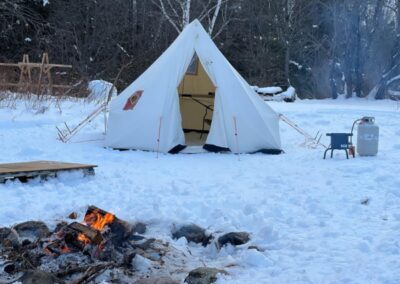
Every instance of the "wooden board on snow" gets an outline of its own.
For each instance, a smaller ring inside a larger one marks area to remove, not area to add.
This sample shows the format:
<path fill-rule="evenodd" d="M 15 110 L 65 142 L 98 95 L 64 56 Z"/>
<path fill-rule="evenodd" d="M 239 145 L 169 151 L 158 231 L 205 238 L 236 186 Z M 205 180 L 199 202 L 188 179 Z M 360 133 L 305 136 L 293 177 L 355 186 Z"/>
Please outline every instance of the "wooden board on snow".
<path fill-rule="evenodd" d="M 39 177 L 43 178 L 52 177 L 56 177 L 58 173 L 62 172 L 75 171 L 82 171 L 86 175 L 94 175 L 94 169 L 98 165 L 93 165 L 73 163 L 69 163 L 53 161 L 33 161 L 29 162 L 11 163 L 4 164 L 0 164 L 0 182 L 4 182 L 10 179 L 15 179 L 17 178 L 23 181 L 27 180 L 29 178 Z"/>

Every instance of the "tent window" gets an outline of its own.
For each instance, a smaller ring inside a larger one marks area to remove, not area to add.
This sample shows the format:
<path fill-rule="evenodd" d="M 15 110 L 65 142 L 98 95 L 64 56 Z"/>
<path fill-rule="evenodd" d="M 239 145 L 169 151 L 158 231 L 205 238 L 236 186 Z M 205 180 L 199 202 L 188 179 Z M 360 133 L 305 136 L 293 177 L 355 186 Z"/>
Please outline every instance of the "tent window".
<path fill-rule="evenodd" d="M 198 59 L 197 55 L 194 55 L 187 70 L 186 74 L 191 75 L 197 75 L 198 71 Z"/>

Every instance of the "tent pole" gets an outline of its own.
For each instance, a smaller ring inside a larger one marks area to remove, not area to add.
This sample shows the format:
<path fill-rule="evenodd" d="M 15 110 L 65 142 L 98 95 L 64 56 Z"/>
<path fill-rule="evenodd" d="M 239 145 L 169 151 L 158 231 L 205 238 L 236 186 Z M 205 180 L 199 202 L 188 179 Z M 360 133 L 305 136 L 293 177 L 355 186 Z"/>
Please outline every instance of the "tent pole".
<path fill-rule="evenodd" d="M 104 113 L 104 134 L 107 134 L 107 102 L 105 105 L 103 115 Z"/>
<path fill-rule="evenodd" d="M 160 117 L 159 126 L 158 132 L 157 143 L 157 160 L 159 156 L 160 137 L 161 132 L 162 118 L 162 117 Z"/>
<path fill-rule="evenodd" d="M 239 146 L 238 137 L 237 124 L 237 120 L 235 116 L 233 118 L 235 131 L 236 145 L 237 152 L 238 156 L 238 160 L 240 161 L 240 155 Z"/>

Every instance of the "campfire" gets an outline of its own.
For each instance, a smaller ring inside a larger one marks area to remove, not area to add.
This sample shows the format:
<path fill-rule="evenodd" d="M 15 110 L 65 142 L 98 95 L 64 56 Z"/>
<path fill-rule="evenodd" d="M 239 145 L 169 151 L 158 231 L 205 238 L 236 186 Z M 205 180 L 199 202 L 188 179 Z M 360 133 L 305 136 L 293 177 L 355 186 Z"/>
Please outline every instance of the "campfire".
<path fill-rule="evenodd" d="M 77 221 L 78 213 L 71 213 L 66 220 L 61 222 L 51 232 L 43 222 L 35 221 L 30 221 L 15 225 L 11 228 L 0 228 L 0 284 L 20 282 L 25 283 L 64 283 L 71 284 L 94 283 L 180 283 L 184 278 L 187 283 L 199 283 L 198 276 L 216 280 L 216 274 L 227 274 L 224 270 L 202 267 L 193 270 L 187 275 L 189 266 L 204 266 L 203 259 L 195 259 L 190 250 L 180 250 L 174 247 L 168 242 L 143 236 L 146 230 L 146 225 L 140 222 L 132 224 L 118 218 L 114 214 L 93 206 L 89 206 L 81 222 Z M 249 242 L 249 235 L 244 232 L 229 233 L 217 238 L 211 245 L 212 235 L 208 235 L 204 229 L 194 225 L 185 225 L 172 230 L 171 238 L 178 239 L 185 237 L 188 242 L 193 242 L 203 246 L 213 245 L 219 248 L 228 243 L 232 245 L 241 245 Z"/>
<path fill-rule="evenodd" d="M 120 220 L 113 214 L 105 211 L 94 206 L 90 206 L 87 211 L 84 218 L 83 223 L 73 222 L 70 224 L 60 224 L 54 233 L 49 239 L 44 248 L 45 253 L 52 256 L 57 256 L 61 254 L 80 251 L 88 253 L 93 257 L 98 259 L 105 260 L 109 258 L 107 255 L 107 249 L 117 249 L 122 248 L 129 242 L 129 238 L 132 234 L 132 227 L 126 222 Z"/>
<path fill-rule="evenodd" d="M 0 230 L 0 248 L 1 252 L 0 265 L 3 269 L 0 273 L 0 283 L 12 283 L 30 271 L 40 270 L 60 281 L 55 283 L 88 283 L 100 275 L 107 274 L 109 279 L 127 279 L 119 283 L 132 283 L 132 279 L 137 278 L 141 273 L 134 274 L 133 260 L 135 257 L 144 258 L 153 263 L 158 270 L 166 262 L 162 258 L 172 251 L 171 259 L 175 258 L 179 253 L 171 248 L 169 244 L 152 238 L 148 239 L 136 233 L 135 226 L 117 218 L 114 214 L 93 206 L 89 206 L 82 222 L 74 221 L 70 223 L 64 222 L 59 223 L 53 232 L 49 232 L 46 225 L 40 222 L 26 222 L 23 233 L 28 237 L 19 243 L 13 239 L 21 239 L 17 232 L 19 224 L 12 229 L 4 228 Z M 148 275 L 141 275 L 141 277 L 148 277 Z"/>

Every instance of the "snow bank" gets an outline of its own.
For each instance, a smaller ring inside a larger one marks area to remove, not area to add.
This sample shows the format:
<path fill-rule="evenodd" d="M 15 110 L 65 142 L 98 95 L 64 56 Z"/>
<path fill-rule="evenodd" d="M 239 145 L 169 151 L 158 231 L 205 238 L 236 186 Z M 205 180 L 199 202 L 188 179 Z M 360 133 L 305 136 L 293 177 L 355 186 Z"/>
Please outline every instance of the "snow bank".
<path fill-rule="evenodd" d="M 259 94 L 276 94 L 282 92 L 282 88 L 280 87 L 261 87 L 253 86 L 253 89 Z"/>
<path fill-rule="evenodd" d="M 294 101 L 296 98 L 296 91 L 294 87 L 290 86 L 286 91 L 278 94 L 273 97 L 273 100 L 276 101 L 280 101 L 289 100 Z"/>
<path fill-rule="evenodd" d="M 266 87 L 260 88 L 256 86 L 252 86 L 253 88 L 258 94 L 263 95 L 263 99 L 267 101 L 289 101 L 291 102 L 296 100 L 296 91 L 294 87 L 290 86 L 287 90 L 283 92 L 282 88 L 278 87 Z M 272 94 L 274 96 L 266 96 Z"/>

